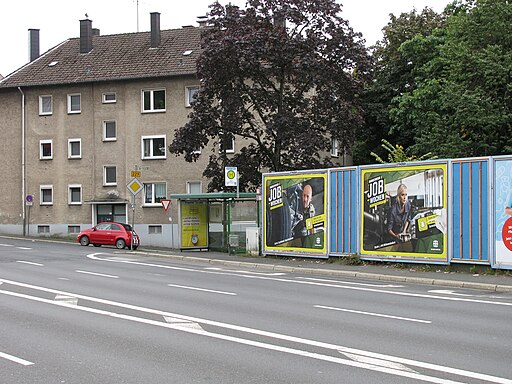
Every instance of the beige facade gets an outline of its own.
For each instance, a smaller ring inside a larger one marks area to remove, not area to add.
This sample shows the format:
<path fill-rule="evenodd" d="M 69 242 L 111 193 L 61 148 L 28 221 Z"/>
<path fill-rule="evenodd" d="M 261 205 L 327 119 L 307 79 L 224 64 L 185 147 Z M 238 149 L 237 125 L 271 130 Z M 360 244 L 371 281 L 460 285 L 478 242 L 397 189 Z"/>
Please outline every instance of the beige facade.
<path fill-rule="evenodd" d="M 186 123 L 191 109 L 189 104 L 192 92 L 198 89 L 199 83 L 195 75 L 195 65 L 199 52 L 200 28 L 189 27 L 175 30 L 158 31 L 159 14 L 153 13 L 151 32 L 104 36 L 93 33 L 91 20 L 80 20 L 80 38 L 67 40 L 0 81 L 0 149 L 3 162 L 4 179 L 0 186 L 0 233 L 49 236 L 76 236 L 77 232 L 101 221 L 120 221 L 134 224 L 143 244 L 176 247 L 178 243 L 178 211 L 175 203 L 166 213 L 160 201 L 173 194 L 205 191 L 208 182 L 201 177 L 210 155 L 204 150 L 197 162 L 187 163 L 184 159 L 169 153 L 168 147 L 173 139 L 175 130 Z M 127 186 L 134 178 L 134 170 L 141 187 L 135 197 Z"/>

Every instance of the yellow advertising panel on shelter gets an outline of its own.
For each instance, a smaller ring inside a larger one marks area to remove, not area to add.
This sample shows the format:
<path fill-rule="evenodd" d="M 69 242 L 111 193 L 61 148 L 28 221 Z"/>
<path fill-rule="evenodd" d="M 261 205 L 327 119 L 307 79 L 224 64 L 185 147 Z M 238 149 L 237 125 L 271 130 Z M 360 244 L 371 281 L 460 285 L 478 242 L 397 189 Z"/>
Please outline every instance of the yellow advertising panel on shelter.
<path fill-rule="evenodd" d="M 181 248 L 208 248 L 208 226 L 207 207 L 207 203 L 190 203 L 182 201 L 180 205 L 181 235 Z"/>

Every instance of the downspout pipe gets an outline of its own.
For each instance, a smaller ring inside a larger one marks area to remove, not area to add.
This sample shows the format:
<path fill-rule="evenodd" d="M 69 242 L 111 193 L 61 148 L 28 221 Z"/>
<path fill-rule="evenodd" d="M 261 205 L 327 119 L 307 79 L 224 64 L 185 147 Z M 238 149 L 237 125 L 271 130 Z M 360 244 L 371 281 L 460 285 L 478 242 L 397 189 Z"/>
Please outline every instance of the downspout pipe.
<path fill-rule="evenodd" d="M 21 101 L 21 180 L 22 184 L 21 189 L 22 216 L 23 226 L 23 236 L 26 236 L 26 215 L 25 198 L 26 180 L 25 157 L 25 133 L 26 129 L 25 114 L 25 95 L 20 86 L 18 89 L 22 96 Z"/>

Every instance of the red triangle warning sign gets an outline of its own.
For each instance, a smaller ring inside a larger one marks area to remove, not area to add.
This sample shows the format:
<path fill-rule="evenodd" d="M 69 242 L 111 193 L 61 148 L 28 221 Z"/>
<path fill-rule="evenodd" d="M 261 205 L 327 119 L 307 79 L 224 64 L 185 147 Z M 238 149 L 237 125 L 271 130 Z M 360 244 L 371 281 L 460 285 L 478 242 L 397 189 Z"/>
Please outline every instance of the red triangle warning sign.
<path fill-rule="evenodd" d="M 171 201 L 172 200 L 163 199 L 165 200 L 161 200 L 161 203 L 165 211 L 167 212 L 168 208 L 170 207 Z"/>

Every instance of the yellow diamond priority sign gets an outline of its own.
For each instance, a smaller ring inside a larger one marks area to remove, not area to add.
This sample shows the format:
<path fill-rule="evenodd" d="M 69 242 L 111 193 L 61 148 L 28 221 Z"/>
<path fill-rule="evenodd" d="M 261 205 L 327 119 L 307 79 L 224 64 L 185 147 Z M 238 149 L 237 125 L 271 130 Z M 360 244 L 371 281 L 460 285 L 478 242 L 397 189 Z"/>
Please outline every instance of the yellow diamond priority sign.
<path fill-rule="evenodd" d="M 137 178 L 133 178 L 128 184 L 127 187 L 130 192 L 135 196 L 136 195 L 143 189 L 143 185 Z"/>

